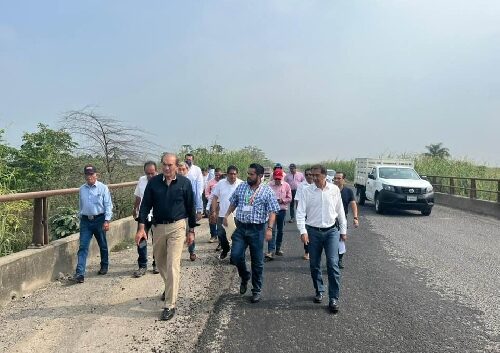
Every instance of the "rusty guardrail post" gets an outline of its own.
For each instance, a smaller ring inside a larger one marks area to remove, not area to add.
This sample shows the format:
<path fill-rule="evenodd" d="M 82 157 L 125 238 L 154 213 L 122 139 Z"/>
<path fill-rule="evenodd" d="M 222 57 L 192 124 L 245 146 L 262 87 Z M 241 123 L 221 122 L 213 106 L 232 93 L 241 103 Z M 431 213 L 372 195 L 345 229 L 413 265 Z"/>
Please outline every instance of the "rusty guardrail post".
<path fill-rule="evenodd" d="M 48 219 L 48 198 L 43 196 L 42 201 L 43 205 L 42 208 L 43 212 L 42 219 L 43 227 L 44 241 L 44 245 L 48 245 L 49 243 L 49 238 Z"/>
<path fill-rule="evenodd" d="M 498 181 L 497 182 L 497 202 L 500 203 L 500 180 Z"/>
<path fill-rule="evenodd" d="M 32 244 L 30 248 L 36 248 L 40 247 L 44 245 L 44 236 L 43 213 L 43 198 L 35 198 L 33 201 L 33 217 L 32 240 Z"/>
<path fill-rule="evenodd" d="M 450 194 L 453 195 L 455 194 L 454 179 L 455 178 L 451 177 L 449 178 L 450 190 Z"/>
<path fill-rule="evenodd" d="M 476 180 L 475 178 L 471 178 L 470 196 L 471 199 L 475 199 L 476 197 Z"/>

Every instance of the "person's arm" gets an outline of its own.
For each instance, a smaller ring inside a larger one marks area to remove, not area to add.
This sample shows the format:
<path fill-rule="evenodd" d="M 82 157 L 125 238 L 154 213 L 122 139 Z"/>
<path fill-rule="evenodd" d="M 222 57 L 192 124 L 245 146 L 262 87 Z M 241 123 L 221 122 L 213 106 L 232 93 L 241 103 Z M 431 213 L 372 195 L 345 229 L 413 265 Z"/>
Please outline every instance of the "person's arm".
<path fill-rule="evenodd" d="M 356 229 L 359 225 L 359 218 L 357 205 L 356 201 L 351 201 L 350 204 L 352 210 L 353 216 L 353 224 Z"/>
<path fill-rule="evenodd" d="M 300 202 L 298 202 L 296 212 L 296 217 L 297 227 L 301 236 L 301 239 L 304 244 L 308 244 L 309 242 L 307 231 L 305 226 L 306 214 L 306 198 L 307 196 L 305 190 L 301 190 L 301 195 Z"/>
<path fill-rule="evenodd" d="M 133 216 L 134 218 L 138 218 L 138 214 L 139 208 L 141 201 L 141 197 L 137 196 L 135 196 L 134 206 L 133 211 Z"/>
<path fill-rule="evenodd" d="M 265 236 L 266 241 L 270 241 L 272 238 L 272 232 L 274 225 L 276 217 L 276 213 L 275 212 L 271 212 L 269 215 L 268 224 L 266 229 Z"/>
<path fill-rule="evenodd" d="M 291 188 L 289 184 L 286 184 L 285 189 L 285 196 L 282 201 L 283 201 L 284 204 L 288 204 L 291 203 L 292 199 L 292 195 Z"/>
<path fill-rule="evenodd" d="M 345 214 L 341 196 L 339 192 L 336 198 L 335 210 L 337 214 L 337 218 L 339 222 L 339 226 L 340 236 L 341 240 L 346 240 L 347 228 L 347 222 Z"/>
<path fill-rule="evenodd" d="M 113 208 L 111 196 L 110 192 L 107 186 L 105 185 L 104 184 L 103 204 L 105 211 L 105 221 L 103 227 L 104 230 L 107 231 L 109 230 L 109 222 L 111 221 L 112 215 L 112 208 Z"/>

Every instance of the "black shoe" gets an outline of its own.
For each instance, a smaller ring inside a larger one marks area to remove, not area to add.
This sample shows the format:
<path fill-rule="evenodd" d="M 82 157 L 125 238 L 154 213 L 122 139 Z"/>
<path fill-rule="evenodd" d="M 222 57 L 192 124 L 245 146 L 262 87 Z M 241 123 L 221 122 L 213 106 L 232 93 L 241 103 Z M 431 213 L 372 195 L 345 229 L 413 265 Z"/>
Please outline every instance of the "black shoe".
<path fill-rule="evenodd" d="M 240 287 L 239 291 L 241 295 L 245 294 L 247 290 L 247 282 L 243 282 L 243 280 L 240 285 Z"/>
<path fill-rule="evenodd" d="M 219 243 L 215 250 L 215 252 L 217 252 L 221 251 L 222 247 L 223 246 Z"/>
<path fill-rule="evenodd" d="M 315 302 L 313 303 L 318 303 L 318 304 L 322 302 L 323 298 L 323 295 L 324 294 L 320 293 L 315 296 L 313 301 Z"/>
<path fill-rule="evenodd" d="M 331 312 L 334 313 L 338 312 L 339 308 L 339 307 L 338 303 L 336 299 L 330 299 L 328 307 Z"/>
<path fill-rule="evenodd" d="M 134 271 L 133 276 L 133 277 L 138 278 L 144 276 L 146 274 L 146 270 L 148 270 L 144 267 L 140 267 L 138 270 Z"/>
<path fill-rule="evenodd" d="M 175 308 L 164 308 L 162 313 L 160 317 L 160 320 L 165 321 L 171 320 L 175 313 Z"/>
<path fill-rule="evenodd" d="M 250 303 L 258 303 L 261 299 L 261 294 L 259 293 L 253 293 L 250 301 L 252 302 Z"/>
<path fill-rule="evenodd" d="M 108 273 L 108 269 L 104 269 L 102 268 L 98 271 L 98 275 L 106 275 Z"/>
<path fill-rule="evenodd" d="M 159 274 L 159 272 L 155 264 L 153 264 L 153 266 L 152 273 L 155 274 Z"/>
<path fill-rule="evenodd" d="M 343 269 L 344 268 L 343 261 L 343 254 L 340 254 L 339 257 L 338 265 L 340 269 Z"/>
<path fill-rule="evenodd" d="M 279 248 L 277 251 L 276 249 L 275 255 L 279 256 L 283 256 L 284 255 L 283 250 L 282 252 Z"/>
<path fill-rule="evenodd" d="M 222 251 L 219 256 L 219 259 L 222 260 L 226 258 L 228 254 L 229 250 L 225 251 L 227 250 L 222 250 Z"/>
<path fill-rule="evenodd" d="M 161 296 L 161 301 L 165 301 L 165 291 L 164 291 Z"/>
<path fill-rule="evenodd" d="M 68 280 L 72 281 L 70 282 L 79 283 L 84 283 L 84 276 L 82 275 L 78 275 L 76 274 Z"/>
<path fill-rule="evenodd" d="M 265 253 L 264 258 L 264 262 L 268 262 L 273 260 L 273 256 L 272 252 L 267 252 L 269 253 Z"/>

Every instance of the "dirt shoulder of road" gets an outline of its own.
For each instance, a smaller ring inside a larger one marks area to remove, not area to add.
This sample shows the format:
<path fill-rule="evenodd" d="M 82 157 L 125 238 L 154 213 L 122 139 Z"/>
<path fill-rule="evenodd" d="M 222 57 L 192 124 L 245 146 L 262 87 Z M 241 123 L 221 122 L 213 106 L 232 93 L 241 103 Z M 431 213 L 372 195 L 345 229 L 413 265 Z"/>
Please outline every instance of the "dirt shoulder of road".
<path fill-rule="evenodd" d="M 48 285 L 29 296 L 12 301 L 1 309 L 0 351 L 5 352 L 125 352 L 191 352 L 204 328 L 217 300 L 221 294 L 227 292 L 236 274 L 234 267 L 229 265 L 227 259 L 222 262 L 217 258 L 216 243 L 209 243 L 208 223 L 204 219 L 197 232 L 197 260 L 191 263 L 186 247 L 183 253 L 181 275 L 181 283 L 176 314 L 172 320 L 166 322 L 158 320 L 163 306 L 160 296 L 163 290 L 163 282 L 160 275 L 152 274 L 150 266 L 147 274 L 140 278 L 133 278 L 132 273 L 137 267 L 137 250 L 132 243 L 122 251 L 110 252 L 110 269 L 107 275 L 98 277 L 99 257 L 89 258 L 85 284 L 72 284 L 66 279 L 72 274 L 61 274 L 61 279 Z M 149 265 L 152 259 L 152 248 L 149 243 L 148 248 Z"/>

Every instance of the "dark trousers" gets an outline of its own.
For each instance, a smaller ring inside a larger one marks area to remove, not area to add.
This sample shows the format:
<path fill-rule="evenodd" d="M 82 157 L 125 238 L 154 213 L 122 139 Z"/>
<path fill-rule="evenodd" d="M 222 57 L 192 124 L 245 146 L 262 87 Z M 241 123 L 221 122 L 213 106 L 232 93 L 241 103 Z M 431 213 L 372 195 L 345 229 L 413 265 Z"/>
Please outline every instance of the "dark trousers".
<path fill-rule="evenodd" d="M 293 219 L 295 218 L 295 200 L 296 190 L 291 190 L 292 196 L 292 200 L 290 204 L 290 218 Z"/>
<path fill-rule="evenodd" d="M 147 261 L 148 263 L 147 256 L 147 245 L 142 248 L 141 249 L 138 245 L 137 247 L 138 257 L 138 267 L 141 268 L 147 268 Z M 148 221 L 146 221 L 145 226 L 145 231 L 147 235 L 150 231 L 151 233 L 151 238 L 153 242 L 153 237 L 152 222 Z M 155 266 L 155 261 L 153 255 L 153 266 Z"/>
<path fill-rule="evenodd" d="M 100 256 L 101 260 L 100 264 L 101 268 L 107 270 L 109 266 L 109 256 L 106 235 L 106 233 L 103 229 L 105 219 L 105 215 L 100 215 L 91 220 L 86 217 L 82 216 L 80 220 L 80 239 L 79 249 L 77 254 L 78 262 L 76 269 L 76 275 L 85 275 L 86 263 L 89 247 L 93 236 L 95 236 L 97 242 L 100 249 Z"/>
<path fill-rule="evenodd" d="M 230 248 L 229 242 L 227 236 L 226 231 L 222 224 L 223 224 L 223 217 L 218 217 L 217 222 L 218 238 L 221 245 L 222 250 L 225 252 L 229 252 Z"/>
<path fill-rule="evenodd" d="M 230 259 L 230 263 L 236 266 L 242 282 L 248 282 L 251 277 L 253 289 L 252 290 L 253 293 L 261 293 L 263 278 L 264 256 L 263 251 L 265 228 L 265 224 L 246 224 L 237 221 L 237 227 L 232 236 L 232 246 Z M 245 258 L 246 247 L 250 247 L 251 265 L 251 274 L 247 268 Z"/>
<path fill-rule="evenodd" d="M 283 238 L 283 231 L 285 220 L 286 214 L 286 210 L 280 210 L 276 215 L 276 221 L 273 227 L 272 234 L 272 238 L 268 243 L 268 252 L 273 252 L 276 250 L 280 250 L 282 244 Z"/>

